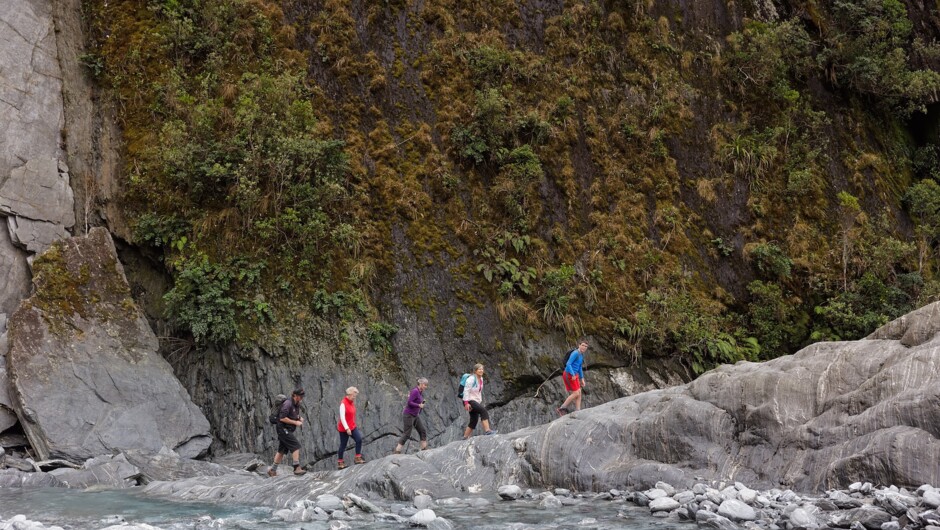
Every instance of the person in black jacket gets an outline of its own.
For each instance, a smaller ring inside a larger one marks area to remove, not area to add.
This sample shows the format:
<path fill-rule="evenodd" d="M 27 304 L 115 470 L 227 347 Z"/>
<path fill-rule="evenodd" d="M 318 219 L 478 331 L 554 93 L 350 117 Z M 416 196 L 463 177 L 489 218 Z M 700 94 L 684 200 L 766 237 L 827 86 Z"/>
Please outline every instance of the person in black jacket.
<path fill-rule="evenodd" d="M 277 468 L 285 454 L 291 453 L 294 475 L 302 475 L 307 472 L 299 464 L 299 451 L 301 446 L 294 433 L 295 429 L 303 424 L 303 419 L 300 415 L 300 403 L 304 396 L 304 391 L 301 387 L 293 391 L 290 399 L 284 401 L 278 412 L 278 423 L 276 427 L 279 445 L 275 455 L 273 465 L 268 471 L 268 475 L 272 477 L 277 476 Z"/>

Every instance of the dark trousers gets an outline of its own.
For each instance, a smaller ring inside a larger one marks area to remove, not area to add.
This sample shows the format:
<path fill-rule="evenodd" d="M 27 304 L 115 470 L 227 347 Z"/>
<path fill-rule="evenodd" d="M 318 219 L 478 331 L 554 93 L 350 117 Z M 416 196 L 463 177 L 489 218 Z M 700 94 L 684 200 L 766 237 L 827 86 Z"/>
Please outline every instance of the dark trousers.
<path fill-rule="evenodd" d="M 469 401 L 470 409 L 469 413 L 470 417 L 468 428 L 473 429 L 475 428 L 479 419 L 487 421 L 490 419 L 487 411 L 481 403 L 474 401 Z"/>
<path fill-rule="evenodd" d="M 413 429 L 416 429 L 419 435 L 421 441 L 427 441 L 427 432 L 420 416 L 414 416 L 405 413 L 402 415 L 403 421 L 403 433 L 398 442 L 399 445 L 404 445 L 410 438 Z"/>
<path fill-rule="evenodd" d="M 340 434 L 340 443 L 338 453 L 338 460 L 343 460 L 343 456 L 350 437 L 344 430 Z M 355 455 L 361 455 L 362 445 L 362 437 L 358 428 L 356 428 L 351 431 L 352 433 L 351 437 L 352 437 L 355 442 Z"/>

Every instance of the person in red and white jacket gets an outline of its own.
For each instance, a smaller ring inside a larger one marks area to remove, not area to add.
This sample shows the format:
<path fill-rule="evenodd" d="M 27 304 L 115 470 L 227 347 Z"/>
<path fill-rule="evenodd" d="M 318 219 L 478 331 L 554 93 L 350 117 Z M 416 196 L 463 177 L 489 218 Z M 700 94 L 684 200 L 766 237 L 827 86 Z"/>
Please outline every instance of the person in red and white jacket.
<path fill-rule="evenodd" d="M 365 461 L 361 454 L 362 448 L 362 436 L 356 424 L 356 415 L 355 400 L 360 391 L 355 387 L 350 387 L 346 389 L 346 394 L 339 407 L 339 420 L 337 426 L 338 431 L 340 435 L 340 443 L 338 451 L 338 460 L 337 465 L 338 469 L 345 469 L 347 466 L 343 459 L 345 450 L 350 437 L 355 441 L 355 458 L 354 463 L 363 465 Z"/>

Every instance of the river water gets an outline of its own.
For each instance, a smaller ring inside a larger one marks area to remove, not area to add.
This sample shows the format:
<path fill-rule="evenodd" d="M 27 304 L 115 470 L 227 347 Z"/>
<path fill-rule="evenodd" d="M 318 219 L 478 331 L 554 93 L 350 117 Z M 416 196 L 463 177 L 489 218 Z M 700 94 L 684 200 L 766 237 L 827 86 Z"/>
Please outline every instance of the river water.
<path fill-rule="evenodd" d="M 136 490 L 78 491 L 58 488 L 40 489 L 0 488 L 0 519 L 7 520 L 18 514 L 23 514 L 31 521 L 77 530 L 100 529 L 124 520 L 128 524 L 147 524 L 167 530 L 195 529 L 199 530 L 218 529 L 294 529 L 317 530 L 330 528 L 329 522 L 286 523 L 275 518 L 271 509 L 257 507 L 175 502 L 141 495 Z M 458 501 L 449 506 L 433 506 L 435 513 L 450 520 L 456 528 L 491 529 L 622 529 L 689 530 L 692 525 L 652 517 L 647 510 L 624 502 L 582 499 L 574 505 L 550 510 L 539 508 L 537 500 L 502 501 L 496 497 L 483 496 L 492 503 L 482 507 L 470 507 Z M 407 524 L 382 522 L 349 521 L 351 528 L 376 529 L 408 529 Z"/>

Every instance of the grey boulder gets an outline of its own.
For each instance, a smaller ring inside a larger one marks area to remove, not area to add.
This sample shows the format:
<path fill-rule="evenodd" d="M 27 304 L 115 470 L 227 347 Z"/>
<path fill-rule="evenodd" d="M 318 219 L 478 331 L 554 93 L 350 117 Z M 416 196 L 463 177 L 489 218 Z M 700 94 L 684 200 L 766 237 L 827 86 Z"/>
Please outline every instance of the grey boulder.
<path fill-rule="evenodd" d="M 723 502 L 719 506 L 717 514 L 736 522 L 745 521 L 752 521 L 757 518 L 757 514 L 755 510 L 740 500 L 730 499 Z"/>
<path fill-rule="evenodd" d="M 117 450 L 136 449 L 157 452 L 166 447 L 185 457 L 198 457 L 206 452 L 211 441 L 208 421 L 176 379 L 169 364 L 157 353 L 157 338 L 133 300 L 109 233 L 98 227 L 88 234 L 54 244 L 33 263 L 36 292 L 10 317 L 8 364 L 11 376 L 13 399 L 25 433 L 41 459 L 60 458 L 78 461 Z"/>

